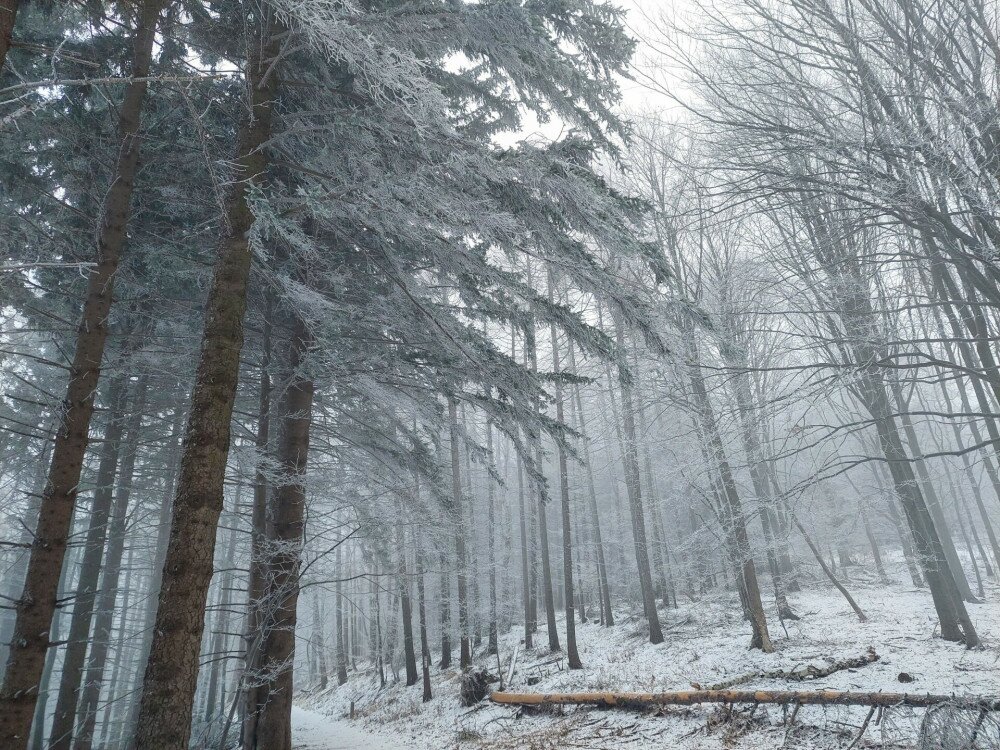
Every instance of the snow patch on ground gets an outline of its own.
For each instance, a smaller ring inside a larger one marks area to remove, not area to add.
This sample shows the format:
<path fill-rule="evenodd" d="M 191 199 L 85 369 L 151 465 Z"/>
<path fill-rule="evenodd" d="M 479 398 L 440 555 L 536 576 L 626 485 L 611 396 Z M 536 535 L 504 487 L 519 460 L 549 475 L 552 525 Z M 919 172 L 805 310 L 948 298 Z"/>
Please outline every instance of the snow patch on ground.
<path fill-rule="evenodd" d="M 860 655 L 872 646 L 882 658 L 874 664 L 803 684 L 755 679 L 740 687 L 846 690 L 977 695 L 1000 694 L 1000 587 L 988 588 L 985 603 L 967 605 L 985 646 L 975 651 L 938 639 L 930 593 L 897 583 L 888 588 L 864 582 L 866 571 L 855 569 L 856 580 L 845 582 L 870 620 L 862 624 L 837 592 L 819 581 L 789 599 L 802 620 L 779 624 L 775 612 L 769 612 L 775 654 L 747 650 L 751 632 L 742 618 L 736 596 L 716 595 L 661 612 L 666 643 L 650 646 L 644 624 L 637 615 L 618 610 L 614 629 L 587 622 L 576 629 L 584 670 L 547 672 L 538 684 L 527 686 L 528 666 L 551 658 L 544 645 L 521 655 L 511 689 L 549 692 L 602 690 L 653 691 L 689 689 L 756 672 L 792 669 Z M 854 740 L 868 710 L 862 707 L 802 707 L 792 728 L 786 725 L 787 712 L 778 706 L 743 707 L 735 717 L 716 706 L 664 709 L 652 714 L 585 708 L 530 714 L 485 703 L 471 710 L 458 705 L 458 671 L 433 668 L 434 701 L 422 704 L 420 684 L 408 688 L 397 682 L 382 689 L 371 673 L 355 672 L 346 686 L 299 698 L 301 703 L 343 725 L 369 733 L 370 746 L 424 750 L 464 747 L 543 750 L 550 748 L 668 748 L 708 750 L 715 748 L 844 748 Z M 924 711 L 893 708 L 873 718 L 860 747 L 913 747 Z M 504 672 L 522 633 L 516 626 L 499 641 Z M 475 665 L 497 672 L 496 658 L 479 650 Z M 905 685 L 897 680 L 902 671 L 916 679 Z M 544 622 L 536 642 L 545 643 Z M 356 719 L 346 719 L 354 702 Z M 317 750 L 331 746 L 306 745 Z"/>
<path fill-rule="evenodd" d="M 296 750 L 403 750 L 401 746 L 394 743 L 390 738 L 377 738 L 370 733 L 346 721 L 339 721 L 314 711 L 297 706 L 292 711 L 293 743 Z"/>

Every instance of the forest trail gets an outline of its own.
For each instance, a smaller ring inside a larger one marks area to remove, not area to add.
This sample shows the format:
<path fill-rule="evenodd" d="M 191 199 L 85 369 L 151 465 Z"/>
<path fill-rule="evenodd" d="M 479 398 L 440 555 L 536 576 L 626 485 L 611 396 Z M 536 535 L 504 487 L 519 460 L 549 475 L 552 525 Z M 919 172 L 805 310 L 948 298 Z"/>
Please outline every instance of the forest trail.
<path fill-rule="evenodd" d="M 295 750 L 403 750 L 401 745 L 358 729 L 347 722 L 331 718 L 310 710 L 295 706 L 292 710 L 293 744 Z"/>

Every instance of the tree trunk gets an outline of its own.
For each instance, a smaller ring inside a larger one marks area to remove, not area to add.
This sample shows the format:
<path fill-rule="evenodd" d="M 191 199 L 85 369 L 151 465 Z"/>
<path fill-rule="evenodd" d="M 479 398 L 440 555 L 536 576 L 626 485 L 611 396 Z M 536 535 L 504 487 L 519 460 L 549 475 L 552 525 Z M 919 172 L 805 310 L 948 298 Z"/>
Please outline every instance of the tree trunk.
<path fill-rule="evenodd" d="M 854 363 L 864 363 L 856 376 L 860 400 L 873 418 L 879 447 L 887 462 L 892 481 L 914 540 L 918 559 L 929 587 L 940 622 L 942 637 L 947 640 L 963 641 L 970 647 L 979 645 L 979 638 L 967 612 L 926 498 L 917 481 L 911 458 L 905 450 L 882 371 L 874 364 L 881 359 L 870 334 L 878 328 L 869 293 L 869 282 L 856 267 L 848 265 L 843 268 L 828 269 L 844 290 L 839 312 L 845 331 L 850 339 L 849 356 Z M 821 225 L 817 228 L 825 236 L 826 229 Z"/>
<path fill-rule="evenodd" d="M 108 421 L 105 429 L 93 500 L 89 513 L 88 526 L 76 589 L 76 594 L 62 666 L 60 683 L 49 743 L 50 750 L 68 750 L 73 743 L 81 678 L 90 640 L 90 632 L 109 523 L 124 429 L 124 416 L 128 393 L 128 373 L 123 371 L 112 379 L 108 391 Z"/>
<path fill-rule="evenodd" d="M 996 575 L 993 567 L 989 561 L 989 557 L 978 533 L 974 519 L 963 497 L 959 499 L 960 508 L 956 508 L 956 513 L 961 523 L 961 513 L 964 512 L 973 538 L 982 560 L 987 577 L 992 578 Z"/>
<path fill-rule="evenodd" d="M 532 608 L 531 603 L 532 595 L 528 545 L 529 541 L 527 511 L 525 500 L 524 475 L 523 462 L 521 456 L 517 454 L 518 476 L 519 524 L 521 556 L 522 600 L 524 611 L 524 642 L 526 650 L 531 650 L 533 646 L 533 634 L 535 629 L 532 622 Z"/>
<path fill-rule="evenodd" d="M 415 685 L 418 679 L 412 624 L 412 609 L 408 576 L 406 566 L 406 548 L 403 524 L 397 524 L 396 534 L 398 559 L 397 576 L 403 626 L 404 659 L 406 672 L 406 686 Z"/>
<path fill-rule="evenodd" d="M 304 537 L 306 495 L 304 482 L 307 465 L 315 385 L 305 371 L 304 363 L 310 344 L 306 323 L 296 314 L 289 349 L 288 384 L 285 388 L 280 409 L 282 424 L 277 457 L 281 473 L 281 483 L 273 493 L 269 516 L 268 588 L 264 598 L 274 603 L 274 610 L 266 624 L 261 659 L 263 671 L 271 679 L 262 686 L 260 699 L 261 711 L 252 748 L 264 750 L 291 750 L 291 719 L 295 649 L 296 610 L 300 586 L 299 578 Z"/>
<path fill-rule="evenodd" d="M 109 650 L 128 520 L 128 510 L 138 449 L 141 439 L 142 416 L 144 412 L 149 375 L 143 374 L 136 386 L 136 394 L 127 428 L 126 448 L 122 460 L 107 537 L 108 541 L 104 561 L 100 592 L 97 598 L 91 649 L 80 695 L 78 712 L 80 727 L 74 750 L 90 750 L 92 743 L 107 654 Z"/>
<path fill-rule="evenodd" d="M 460 456 L 457 406 L 454 398 L 449 396 L 448 402 L 450 433 L 450 449 L 453 511 L 454 512 L 458 607 L 459 611 L 460 666 L 463 670 L 471 667 L 472 657 L 469 636 L 469 620 L 467 578 L 468 577 L 465 538 L 466 530 L 464 518 L 464 503 L 459 462 Z"/>
<path fill-rule="evenodd" d="M 933 482 L 923 459 L 919 457 L 912 462 L 927 507 L 938 535 L 955 584 L 963 599 L 974 602 L 978 601 L 973 594 L 960 561 L 938 498 Z M 923 456 L 918 438 L 905 405 L 899 385 L 893 382 L 892 389 L 896 407 L 900 415 L 900 420 L 909 449 L 911 456 Z"/>
<path fill-rule="evenodd" d="M 777 531 L 772 514 L 772 509 L 775 505 L 760 443 L 760 439 L 753 423 L 753 415 L 754 411 L 748 374 L 743 363 L 736 363 L 737 371 L 733 389 L 736 401 L 743 447 L 746 454 L 751 481 L 758 501 L 769 569 L 771 574 L 779 619 L 798 619 L 787 601 L 785 583 L 776 553 Z"/>
<path fill-rule="evenodd" d="M 342 548 L 343 540 L 337 545 L 336 558 L 337 581 L 335 585 L 336 611 L 335 617 L 337 650 L 337 677 L 338 685 L 345 685 L 348 679 L 347 668 L 348 658 L 344 616 L 344 599 L 342 583 L 344 576 Z"/>
<path fill-rule="evenodd" d="M 751 648 L 759 648 L 766 653 L 773 651 L 759 589 L 754 561 L 740 499 L 735 482 L 715 420 L 714 413 L 701 372 L 698 352 L 693 330 L 688 329 L 685 333 L 688 360 L 687 369 L 694 397 L 696 411 L 707 443 L 706 448 L 719 473 L 720 510 L 726 526 L 725 532 L 731 540 L 731 550 L 736 559 L 734 572 L 753 631 Z"/>
<path fill-rule="evenodd" d="M 637 449 L 641 457 L 643 478 L 645 482 L 645 490 L 646 506 L 653 539 L 652 550 L 652 565 L 655 584 L 654 589 L 656 596 L 662 599 L 665 607 L 669 605 L 665 561 L 665 548 L 662 530 L 659 521 L 659 499 L 656 491 L 648 445 L 648 427 L 645 417 L 645 408 L 641 385 L 638 379 L 639 369 L 638 358 L 636 354 L 633 358 L 633 366 L 636 378 L 633 389 L 634 406 L 638 433 L 642 435 L 641 443 L 637 438 Z"/>
<path fill-rule="evenodd" d="M 889 585 L 890 583 L 883 564 L 882 558 L 877 541 L 870 524 L 868 515 L 863 506 L 864 498 L 861 501 L 860 511 L 866 536 L 873 554 L 873 560 L 877 574 L 882 585 Z"/>
<path fill-rule="evenodd" d="M 211 727 L 217 721 L 221 722 L 226 719 L 225 704 L 225 667 L 228 661 L 227 646 L 229 629 L 228 625 L 229 613 L 233 605 L 232 596 L 236 558 L 237 535 L 235 529 L 237 521 L 234 515 L 241 512 L 243 483 L 241 478 L 237 485 L 233 505 L 235 512 L 229 516 L 231 527 L 228 533 L 221 564 L 224 571 L 219 586 L 217 610 L 215 614 L 215 624 L 207 657 L 210 662 L 210 673 L 204 701 L 204 721 L 207 726 L 208 737 L 212 735 Z"/>
<path fill-rule="evenodd" d="M 534 468 L 539 476 L 532 477 L 529 486 L 534 488 L 537 501 L 538 537 L 541 559 L 542 592 L 546 610 L 548 643 L 550 652 L 561 651 L 557 628 L 546 511 L 546 491 L 541 474 L 543 467 L 541 439 L 537 426 L 533 426 L 528 432 L 529 441 L 534 452 Z M 532 373 L 537 375 L 538 369 L 534 324 L 533 319 L 528 324 L 525 331 L 525 347 Z M 536 415 L 540 414 L 540 408 L 536 401 L 535 408 Z"/>
<path fill-rule="evenodd" d="M 571 536 L 571 520 L 568 466 L 565 448 L 561 441 L 557 441 L 557 451 L 561 505 L 564 599 L 567 652 L 567 662 L 569 669 L 582 669 L 583 665 L 580 658 L 576 641 L 575 602 L 573 567 L 573 552 Z M 565 424 L 563 386 L 560 379 L 561 369 L 557 327 L 553 321 L 550 325 L 553 373 L 556 377 L 555 385 L 556 421 L 561 424 Z M 551 269 L 548 272 L 548 299 L 550 304 L 554 304 L 554 291 L 555 281 Z"/>
<path fill-rule="evenodd" d="M 916 560 L 909 531 L 903 526 L 894 500 L 890 496 L 887 501 L 887 511 L 900 539 L 904 557 L 913 585 L 917 588 L 921 588 L 925 585 Z"/>
<path fill-rule="evenodd" d="M 321 692 L 327 689 L 329 682 L 329 668 L 325 632 L 325 606 L 321 605 L 320 595 L 318 591 L 313 594 L 314 643 L 317 655 L 317 665 L 319 673 L 319 681 L 318 688 Z"/>
<path fill-rule="evenodd" d="M 432 697 L 430 674 L 431 658 L 428 637 L 428 631 L 426 617 L 426 604 L 424 576 L 425 572 L 424 558 L 421 540 L 418 539 L 415 551 L 418 599 L 418 611 L 421 647 L 422 695 L 423 702 L 431 701 Z M 416 491 L 419 495 L 419 487 Z"/>
<path fill-rule="evenodd" d="M 179 475 L 180 446 L 179 442 L 181 413 L 179 409 L 174 414 L 175 421 L 168 439 L 167 455 L 168 475 L 159 510 L 156 528 L 156 543 L 146 595 L 147 600 L 140 628 L 141 639 L 137 652 L 137 663 L 142 670 L 147 660 L 152 640 L 152 629 L 155 621 L 159 590 L 161 586 L 162 572 L 169 537 L 172 503 Z M 121 733 L 126 740 L 122 746 L 130 749 L 134 746 L 138 716 L 139 700 L 130 699 L 128 715 Z M 141 670 L 132 678 L 132 684 L 137 685 L 141 678 Z"/>
<path fill-rule="evenodd" d="M 971 563 L 976 577 L 978 593 L 979 597 L 984 597 L 985 593 L 984 590 L 982 577 L 980 573 L 975 554 L 970 540 L 965 528 L 965 525 L 960 513 L 956 511 L 960 532 L 964 540 Z"/>
<path fill-rule="evenodd" d="M 614 619 L 611 606 L 607 566 L 599 514 L 590 447 L 590 440 L 579 385 L 575 383 L 573 390 L 576 407 L 577 421 L 576 428 L 581 434 L 584 463 L 586 467 L 589 507 L 596 548 L 598 575 L 598 582 L 602 613 L 601 620 L 605 626 L 614 626 Z M 574 346 L 571 341 L 569 348 L 570 368 L 573 375 L 577 374 Z"/>
<path fill-rule="evenodd" d="M 259 696 L 262 643 L 264 634 L 261 627 L 263 617 L 266 570 L 265 552 L 267 533 L 267 509 L 268 491 L 267 464 L 270 453 L 271 385 L 270 371 L 272 350 L 272 317 L 274 310 L 274 294 L 268 288 L 264 293 L 264 302 L 261 343 L 260 383 L 258 397 L 258 427 L 255 440 L 256 460 L 251 521 L 246 621 L 244 631 L 244 659 L 242 684 L 243 696 L 243 718 L 241 732 L 243 750 L 251 750 L 261 706 Z"/>
<path fill-rule="evenodd" d="M 225 226 L 207 305 L 203 340 L 184 443 L 184 448 L 152 644 L 144 678 L 137 727 L 138 750 L 185 750 L 188 744 L 207 591 L 211 580 L 216 534 L 222 502 L 224 476 L 229 451 L 231 422 L 243 340 L 243 320 L 251 255 L 248 236 L 254 220 L 247 199 L 249 191 L 260 182 L 267 167 L 265 146 L 271 135 L 272 104 L 277 90 L 277 75 L 270 68 L 279 47 L 274 34 L 268 31 L 261 45 L 251 39 L 246 78 L 251 99 L 250 117 L 240 126 L 237 169 L 226 203 Z"/>
<path fill-rule="evenodd" d="M 487 474 L 487 509 L 488 557 L 489 609 L 487 654 L 498 654 L 498 634 L 497 611 L 498 600 L 497 583 L 497 566 L 495 544 L 496 507 L 495 490 L 492 478 Z M 493 436 L 492 423 L 487 421 L 487 448 L 491 458 L 493 455 Z"/>
<path fill-rule="evenodd" d="M 478 573 L 481 569 L 478 557 L 478 545 L 474 521 L 477 517 L 471 460 L 471 450 L 468 444 L 475 439 L 470 432 L 464 403 L 459 411 L 463 437 L 463 451 L 465 472 L 464 479 L 464 497 L 469 505 L 467 515 L 463 506 L 463 523 L 468 517 L 468 524 L 463 528 L 467 536 L 466 545 L 466 564 L 468 591 L 469 628 L 472 637 L 471 652 L 481 645 L 481 600 Z"/>
<path fill-rule="evenodd" d="M 220 680 L 220 672 L 225 662 L 222 656 L 224 633 L 223 612 L 229 603 L 225 601 L 224 596 L 227 585 L 232 586 L 227 574 L 219 585 L 215 605 L 211 608 L 214 612 L 214 624 L 209 627 L 210 640 L 203 657 L 207 662 L 206 666 L 208 675 L 205 681 L 204 696 L 200 706 L 201 712 L 201 719 L 204 725 L 203 736 L 210 737 L 212 733 L 211 726 L 218 717 L 218 697 Z"/>
<path fill-rule="evenodd" d="M 941 635 L 945 640 L 962 641 L 970 647 L 979 645 L 979 638 L 965 608 L 931 515 L 919 488 L 909 457 L 903 447 L 901 438 L 890 408 L 885 388 L 877 374 L 870 371 L 863 374 L 862 386 L 866 404 L 874 420 L 880 447 L 888 463 L 889 470 L 909 526 L 913 534 L 918 559 L 930 589 L 941 627 Z"/>
<path fill-rule="evenodd" d="M 623 459 L 627 491 L 631 513 L 633 535 L 644 613 L 650 628 L 650 642 L 655 645 L 664 641 L 656 607 L 649 558 L 641 493 L 640 475 L 636 442 L 636 434 L 631 383 L 625 370 L 619 370 L 619 382 L 621 390 L 623 419 Z M 624 331 L 620 315 L 615 313 L 614 320 L 618 350 L 624 350 Z"/>
<path fill-rule="evenodd" d="M 445 553 L 441 550 L 439 560 L 440 564 L 439 587 L 439 602 L 440 606 L 439 621 L 441 632 L 441 659 L 439 665 L 442 670 L 450 667 L 452 659 L 450 634 L 451 626 L 451 584 L 448 573 L 448 565 Z"/>
<path fill-rule="evenodd" d="M 792 517 L 793 522 L 802 535 L 807 544 L 817 560 L 824 573 L 843 596 L 857 616 L 861 622 L 867 622 L 867 617 L 847 590 L 838 580 L 831 569 L 824 561 L 821 553 L 797 518 Z"/>
<path fill-rule="evenodd" d="M 120 689 L 122 678 L 127 667 L 126 648 L 130 635 L 129 628 L 130 618 L 137 592 L 132 583 L 136 580 L 135 549 L 129 549 L 125 564 L 126 578 L 122 588 L 122 605 L 118 620 L 118 633 L 115 645 L 115 657 L 112 671 L 108 682 L 108 699 L 105 703 L 100 721 L 101 732 L 96 744 L 100 747 L 125 747 L 126 743 L 122 739 L 122 728 L 131 702 L 128 698 L 128 691 Z M 114 726 L 116 737 L 114 742 L 109 740 Z"/>
<path fill-rule="evenodd" d="M 10 750 L 26 748 L 49 640 L 49 633 L 56 604 L 56 595 L 80 479 L 108 329 L 108 319 L 113 293 L 113 284 L 124 244 L 139 153 L 138 127 L 147 83 L 138 79 L 128 83 L 119 112 L 119 150 L 114 177 L 104 204 L 98 239 L 96 265 L 90 273 L 60 425 L 56 438 L 47 482 L 40 504 L 39 520 L 27 569 L 24 590 L 17 603 L 14 634 L 0 694 L 0 745 Z M 161 0 L 143 0 L 133 40 L 132 76 L 137 79 L 148 75 Z"/>

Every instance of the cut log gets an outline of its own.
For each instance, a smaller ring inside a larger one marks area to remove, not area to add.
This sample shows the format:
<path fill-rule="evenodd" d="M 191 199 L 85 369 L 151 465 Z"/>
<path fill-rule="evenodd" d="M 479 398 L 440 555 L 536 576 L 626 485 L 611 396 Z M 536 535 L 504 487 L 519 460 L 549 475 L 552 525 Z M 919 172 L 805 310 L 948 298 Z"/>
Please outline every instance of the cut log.
<path fill-rule="evenodd" d="M 525 693 L 493 692 L 490 697 L 493 702 L 505 705 L 534 706 L 551 705 L 592 705 L 608 707 L 635 708 L 662 705 L 691 705 L 705 703 L 730 703 L 804 705 L 851 705 L 885 707 L 898 706 L 927 707 L 944 703 L 950 703 L 992 711 L 1000 710 L 1000 697 L 968 696 L 822 690 L 818 691 L 745 690 L 690 690 L 655 693 L 621 692 L 541 693 Z"/>
<path fill-rule="evenodd" d="M 797 681 L 805 681 L 823 678 L 843 670 L 858 668 L 877 662 L 881 657 L 870 646 L 866 653 L 860 656 L 841 660 L 819 667 L 811 665 L 801 668 L 790 670 L 776 670 L 767 672 L 753 673 L 731 678 L 707 687 L 708 690 L 723 690 L 752 681 L 763 679 L 779 679 Z M 695 689 L 702 689 L 701 685 L 694 684 Z"/>

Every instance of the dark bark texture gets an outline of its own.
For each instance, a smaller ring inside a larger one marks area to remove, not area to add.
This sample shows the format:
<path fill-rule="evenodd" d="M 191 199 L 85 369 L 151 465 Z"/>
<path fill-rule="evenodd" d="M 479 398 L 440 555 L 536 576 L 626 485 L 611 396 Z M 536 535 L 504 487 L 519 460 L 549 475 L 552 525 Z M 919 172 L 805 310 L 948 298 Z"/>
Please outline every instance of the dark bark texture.
<path fill-rule="evenodd" d="M 248 235 L 254 220 L 247 198 L 250 186 L 261 181 L 268 164 L 264 146 L 271 137 L 272 108 L 277 89 L 276 73 L 265 74 L 278 51 L 272 30 L 267 31 L 263 45 L 251 42 L 247 73 L 251 108 L 240 128 L 237 156 L 237 174 L 226 201 L 225 224 L 207 304 L 203 340 L 187 424 L 179 478 L 150 654 L 144 677 L 137 727 L 136 747 L 140 750 L 187 750 L 207 594 L 212 575 L 217 526 L 222 507 L 224 475 L 230 447 L 230 429 L 244 335 L 243 326 L 251 254 Z"/>
<path fill-rule="evenodd" d="M 99 230 L 96 263 L 90 274 L 59 428 L 56 438 L 22 594 L 18 601 L 14 632 L 0 695 L 0 746 L 12 750 L 26 747 L 49 643 L 50 630 L 83 463 L 89 440 L 88 435 L 107 337 L 114 282 L 124 244 L 140 150 L 140 117 L 147 84 L 139 79 L 128 84 L 119 111 L 119 146 L 114 179 L 107 193 Z M 137 78 L 148 76 L 161 0 L 143 0 L 133 39 L 132 75 Z"/>

